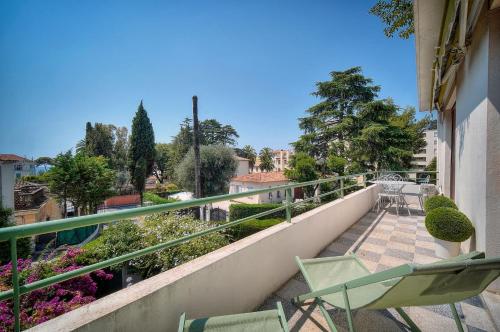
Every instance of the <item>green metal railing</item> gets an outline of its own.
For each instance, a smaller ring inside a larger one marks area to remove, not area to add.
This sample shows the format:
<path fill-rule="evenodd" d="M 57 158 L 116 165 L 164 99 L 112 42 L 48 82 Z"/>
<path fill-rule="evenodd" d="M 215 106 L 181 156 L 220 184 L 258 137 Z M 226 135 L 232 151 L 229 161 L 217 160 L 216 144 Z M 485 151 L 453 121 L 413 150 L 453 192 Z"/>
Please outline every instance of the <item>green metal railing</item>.
<path fill-rule="evenodd" d="M 367 172 L 344 176 L 327 178 L 313 181 L 271 187 L 244 192 L 216 196 L 132 209 L 44 222 L 4 228 L 0 229 L 0 241 L 10 241 L 10 249 L 12 265 L 12 289 L 0 293 L 0 301 L 13 299 L 15 320 L 14 331 L 20 331 L 20 295 L 80 276 L 158 251 L 178 245 L 196 238 L 240 224 L 249 220 L 265 216 L 280 211 L 286 210 L 286 221 L 291 223 L 292 208 L 313 200 L 338 193 L 342 199 L 346 190 L 358 186 L 366 187 L 366 182 L 379 176 L 379 172 Z M 213 203 L 277 191 L 285 190 L 285 201 L 283 206 L 247 217 L 232 221 L 177 239 L 162 243 L 86 266 L 27 284 L 19 285 L 19 275 L 17 269 L 17 240 L 21 238 L 87 226 L 102 224 L 145 215 L 207 205 Z M 292 189 L 338 182 L 338 188 L 297 202 L 292 202 Z M 344 187 L 345 181 L 351 179 L 356 179 L 356 184 Z M 423 173 L 420 171 L 404 171 L 408 173 Z M 357 180 L 362 176 L 362 181 Z"/>

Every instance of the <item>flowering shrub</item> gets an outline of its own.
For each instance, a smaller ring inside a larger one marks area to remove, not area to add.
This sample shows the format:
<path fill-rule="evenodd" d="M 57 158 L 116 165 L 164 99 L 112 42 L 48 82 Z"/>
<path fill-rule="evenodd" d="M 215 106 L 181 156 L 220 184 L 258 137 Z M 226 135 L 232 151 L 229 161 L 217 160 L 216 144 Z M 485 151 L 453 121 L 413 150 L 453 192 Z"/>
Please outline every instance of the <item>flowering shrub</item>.
<path fill-rule="evenodd" d="M 20 314 L 21 328 L 25 329 L 44 322 L 95 300 L 97 288 L 96 279 L 109 280 L 113 277 L 100 269 L 94 272 L 62 282 L 25 294 L 20 297 Z M 48 277 L 80 268 L 75 259 L 82 253 L 82 249 L 69 249 L 62 257 L 49 261 L 42 261 L 34 263 L 29 259 L 18 259 L 18 270 L 21 285 L 31 283 Z M 14 317 L 12 300 L 0 301 L 0 331 L 13 331 Z M 12 262 L 0 267 L 0 291 L 4 291 L 12 288 L 11 277 Z"/>

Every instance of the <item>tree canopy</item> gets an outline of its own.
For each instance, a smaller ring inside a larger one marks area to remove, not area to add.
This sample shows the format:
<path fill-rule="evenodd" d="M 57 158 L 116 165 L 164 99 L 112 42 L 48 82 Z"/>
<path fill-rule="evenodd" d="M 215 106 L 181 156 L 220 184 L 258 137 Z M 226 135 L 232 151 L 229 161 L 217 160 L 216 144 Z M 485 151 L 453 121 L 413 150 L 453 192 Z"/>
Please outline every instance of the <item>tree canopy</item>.
<path fill-rule="evenodd" d="M 303 130 L 304 134 L 293 144 L 296 150 L 301 151 L 306 151 L 317 160 L 325 160 L 329 152 L 332 151 L 337 154 L 342 154 L 345 148 L 344 141 L 344 137 L 349 134 L 353 120 L 352 118 L 357 107 L 361 104 L 371 101 L 376 97 L 380 87 L 372 84 L 372 80 L 364 76 L 360 67 L 355 67 L 342 71 L 334 71 L 330 73 L 331 80 L 316 83 L 316 91 L 311 94 L 322 99 L 321 102 L 306 110 L 307 116 L 299 119 L 299 128 Z"/>
<path fill-rule="evenodd" d="M 233 146 L 236 144 L 236 140 L 239 136 L 236 130 L 230 125 L 224 125 L 214 119 L 208 119 L 200 122 L 200 145 L 212 145 Z M 173 138 L 172 145 L 172 155 L 175 164 L 181 162 L 184 157 L 193 145 L 193 133 L 192 120 L 186 117 L 180 125 L 179 133 Z"/>
<path fill-rule="evenodd" d="M 237 169 L 237 163 L 235 159 L 234 151 L 228 147 L 217 145 L 212 145 L 208 146 L 200 146 L 201 170 L 201 184 L 203 197 L 227 193 L 230 181 Z M 192 148 L 187 154 L 176 170 L 176 178 L 180 185 L 187 190 L 193 192 L 195 187 L 194 178 L 194 153 Z"/>
<path fill-rule="evenodd" d="M 250 145 L 246 145 L 241 149 L 239 150 L 239 154 L 237 154 L 241 157 L 249 159 L 249 168 L 252 169 L 253 169 L 254 166 L 256 161 L 257 154 L 254 148 Z"/>
<path fill-rule="evenodd" d="M 141 199 L 141 205 L 143 201 L 143 193 L 145 189 L 146 178 L 152 173 L 155 157 L 155 144 L 153 128 L 146 111 L 143 106 L 142 100 L 132 122 L 132 127 L 128 157 L 128 168 L 131 180 L 136 190 L 140 193 Z"/>
<path fill-rule="evenodd" d="M 414 32 L 413 4 L 413 0 L 378 0 L 376 4 L 370 9 L 370 13 L 379 17 L 386 26 L 383 31 L 387 37 L 393 37 L 396 32 L 400 38 L 408 39 Z"/>
<path fill-rule="evenodd" d="M 67 200 L 73 203 L 76 214 L 83 214 L 96 213 L 99 205 L 107 198 L 114 194 L 113 187 L 115 180 L 115 172 L 109 168 L 106 159 L 101 156 L 93 157 L 81 152 L 73 156 L 70 150 L 64 154 L 60 154 L 55 158 L 53 167 L 47 172 L 47 176 L 51 193 L 63 201 L 65 208 Z"/>
<path fill-rule="evenodd" d="M 173 180 L 173 176 L 175 171 L 174 156 L 172 144 L 161 143 L 157 143 L 155 146 L 156 155 L 155 156 L 155 164 L 153 168 L 153 173 L 159 182 L 163 183 L 168 180 Z"/>
<path fill-rule="evenodd" d="M 381 169 L 407 169 L 411 167 L 411 160 L 414 153 L 418 153 L 425 145 L 422 135 L 429 122 L 428 118 L 416 121 L 414 108 L 401 109 L 390 100 L 376 100 L 377 94 L 380 88 L 373 84 L 372 80 L 363 75 L 360 67 L 355 67 L 344 71 L 332 72 L 330 81 L 316 83 L 317 90 L 312 94 L 322 99 L 319 103 L 306 111 L 309 115 L 299 119 L 299 126 L 305 133 L 293 144 L 297 153 L 305 153 L 315 159 L 316 169 L 322 176 L 332 174 L 342 175 L 346 172 L 358 172 Z"/>
<path fill-rule="evenodd" d="M 85 138 L 77 143 L 77 153 L 84 153 L 90 156 L 101 156 L 106 158 L 113 169 L 120 171 L 125 171 L 127 164 L 128 136 L 128 131 L 126 127 L 117 127 L 111 124 L 95 123 L 93 126 L 89 121 L 86 124 Z"/>
<path fill-rule="evenodd" d="M 273 153 L 272 149 L 268 147 L 264 147 L 259 153 L 260 167 L 261 171 L 268 172 L 273 170 L 274 168 Z"/>

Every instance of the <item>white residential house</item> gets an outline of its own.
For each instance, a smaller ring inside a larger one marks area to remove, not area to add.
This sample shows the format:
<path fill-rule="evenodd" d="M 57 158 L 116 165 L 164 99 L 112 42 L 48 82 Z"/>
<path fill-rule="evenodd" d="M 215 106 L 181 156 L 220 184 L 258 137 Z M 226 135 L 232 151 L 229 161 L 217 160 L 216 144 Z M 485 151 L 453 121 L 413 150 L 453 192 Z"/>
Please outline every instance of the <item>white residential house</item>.
<path fill-rule="evenodd" d="M 237 165 L 236 176 L 245 175 L 250 173 L 250 169 L 249 164 L 250 160 L 249 159 L 237 156 L 235 158 L 237 162 Z"/>
<path fill-rule="evenodd" d="M 14 162 L 14 166 L 15 174 L 16 179 L 19 179 L 24 176 L 32 175 L 36 175 L 36 166 L 34 161 L 14 154 L 0 154 L 0 161 L 7 161 Z"/>
<path fill-rule="evenodd" d="M 283 172 L 272 171 L 272 172 L 253 173 L 234 177 L 230 183 L 230 187 L 229 194 L 236 193 L 245 192 L 258 189 L 268 188 L 274 186 L 284 185 L 290 182 L 285 176 Z M 285 193 L 283 189 L 271 192 L 238 199 L 239 202 L 246 203 L 253 203 L 257 204 L 264 203 L 281 203 L 285 198 Z"/>
<path fill-rule="evenodd" d="M 461 211 L 467 215 L 475 226 L 475 233 L 472 239 L 461 246 L 464 251 L 475 250 L 484 251 L 487 257 L 500 256 L 500 53 L 500 0 L 483 1 L 445 0 L 415 0 L 414 6 L 416 53 L 420 111 L 436 111 L 438 116 L 437 153 L 439 186 L 443 193 L 453 199 Z M 496 291 L 500 291 L 500 280 L 489 287 Z"/>
<path fill-rule="evenodd" d="M 425 130 L 424 133 L 424 137 L 426 144 L 425 148 L 419 153 L 414 155 L 412 163 L 412 169 L 419 170 L 424 170 L 425 167 L 430 164 L 433 159 L 437 156 L 437 130 Z"/>

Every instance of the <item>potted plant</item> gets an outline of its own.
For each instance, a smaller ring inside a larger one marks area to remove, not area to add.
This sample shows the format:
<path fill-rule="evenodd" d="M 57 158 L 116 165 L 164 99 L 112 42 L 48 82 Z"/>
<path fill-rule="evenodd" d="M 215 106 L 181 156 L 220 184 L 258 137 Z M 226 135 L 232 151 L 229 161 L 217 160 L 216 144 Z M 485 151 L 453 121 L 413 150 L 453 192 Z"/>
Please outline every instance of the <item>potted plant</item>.
<path fill-rule="evenodd" d="M 435 247 L 436 255 L 441 258 L 450 258 L 458 255 L 460 251 L 460 243 L 466 240 L 472 235 L 474 228 L 471 222 L 466 215 L 454 208 L 450 207 L 438 207 L 429 211 L 425 219 L 425 224 L 428 231 L 435 239 Z"/>

